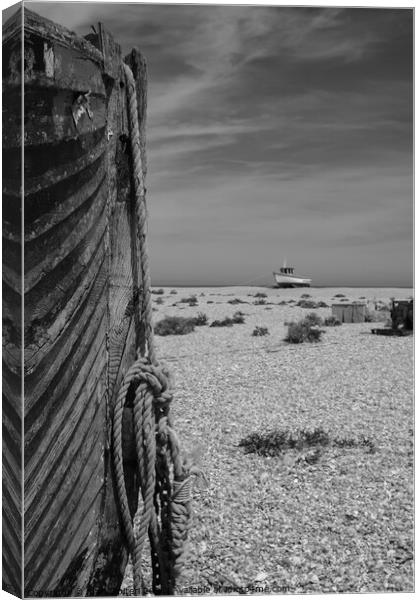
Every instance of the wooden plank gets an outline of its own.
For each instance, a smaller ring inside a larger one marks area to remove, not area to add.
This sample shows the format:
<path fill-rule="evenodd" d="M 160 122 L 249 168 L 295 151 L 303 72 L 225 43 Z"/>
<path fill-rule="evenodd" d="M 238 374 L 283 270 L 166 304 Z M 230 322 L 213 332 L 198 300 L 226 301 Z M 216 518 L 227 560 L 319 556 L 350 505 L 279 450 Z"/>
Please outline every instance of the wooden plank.
<path fill-rule="evenodd" d="M 11 506 L 7 493 L 7 487 L 3 486 L 2 528 L 2 589 L 16 595 L 20 595 L 22 570 L 21 559 L 21 543 L 20 536 L 16 537 L 16 531 L 10 524 L 10 516 L 15 512 L 16 508 Z"/>
<path fill-rule="evenodd" d="M 105 185 L 105 172 L 104 163 L 101 161 L 92 179 L 89 180 L 76 191 L 67 198 L 61 199 L 59 196 L 54 206 L 54 210 L 41 215 L 33 222 L 25 225 L 25 242 L 28 242 L 46 233 L 52 228 L 63 221 L 86 202 L 94 195 L 97 195 L 100 187 Z"/>
<path fill-rule="evenodd" d="M 136 259 L 136 250 L 132 243 L 136 236 L 133 218 L 133 208 L 130 183 L 130 166 L 124 149 L 119 142 L 108 152 L 110 185 L 110 241 L 109 336 L 109 361 L 108 382 L 109 406 L 112 407 L 124 374 L 135 358 L 136 334 L 135 321 L 133 317 L 133 301 L 131 311 L 127 309 L 127 300 L 134 299 L 133 291 L 135 286 L 139 287 L 138 266 Z M 92 566 L 92 572 L 87 590 L 88 595 L 117 595 L 121 584 L 127 560 L 127 552 L 120 524 L 120 518 L 115 502 L 115 485 L 109 453 L 106 465 L 105 496 L 99 531 L 97 556 Z M 128 133 L 127 127 L 125 87 L 120 88 L 117 80 L 109 93 L 112 119 L 110 126 L 114 132 Z M 107 426 L 108 444 L 110 448 L 111 422 Z M 123 75 L 120 71 L 119 78 L 124 81 Z M 120 240 L 123 235 L 126 241 Z M 129 245 L 126 240 L 132 240 Z"/>
<path fill-rule="evenodd" d="M 10 405 L 13 410 L 13 414 L 16 415 L 16 419 L 19 420 L 22 418 L 21 377 L 21 373 L 15 373 L 10 369 L 8 364 L 5 361 L 3 356 L 2 369 L 2 389 L 3 395 L 10 403 Z"/>
<path fill-rule="evenodd" d="M 9 437 L 10 444 L 6 445 L 5 449 L 16 467 L 19 467 L 21 460 L 21 448 L 20 439 L 22 424 L 20 410 L 16 410 L 15 404 L 15 400 L 10 398 L 7 394 L 8 390 L 3 390 L 2 401 L 2 423 L 4 435 Z M 15 469 L 15 473 L 18 478 L 17 481 L 20 482 L 19 472 L 19 468 Z"/>
<path fill-rule="evenodd" d="M 42 322 L 35 319 L 29 324 L 26 330 L 25 356 L 28 369 L 33 365 L 39 364 L 53 348 L 59 338 L 69 327 L 73 326 L 73 317 L 80 306 L 86 299 L 92 288 L 95 283 L 95 277 L 104 261 L 105 255 L 102 243 L 97 251 L 95 258 L 85 270 L 85 276 L 81 282 L 80 285 L 76 286 L 74 294 L 67 300 L 61 310 Z"/>
<path fill-rule="evenodd" d="M 15 273 L 16 277 L 21 278 L 22 254 L 22 247 L 20 242 L 16 242 L 7 240 L 8 239 L 3 238 L 2 242 L 3 250 L 3 265 Z"/>
<path fill-rule="evenodd" d="M 103 155 L 106 150 L 106 138 L 103 137 L 94 148 L 78 159 L 65 164 L 53 169 L 49 169 L 39 176 L 33 177 L 29 177 L 25 179 L 25 196 L 34 194 L 42 190 L 48 190 L 54 184 L 76 175 L 86 167 L 90 165 Z M 20 199 L 21 193 L 21 189 L 20 180 L 16 178 L 3 178 L 3 193 Z"/>
<path fill-rule="evenodd" d="M 9 18 L 2 26 L 2 42 L 4 46 L 13 38 L 17 43 L 21 43 L 22 23 L 22 19 L 23 5 L 19 4 L 15 5 L 18 7 L 15 13 L 9 17 Z"/>
<path fill-rule="evenodd" d="M 73 297 L 90 283 L 86 281 L 87 277 L 91 278 L 93 273 L 98 273 L 105 258 L 104 235 L 106 222 L 100 227 L 94 225 L 84 240 L 51 272 L 34 288 L 25 297 L 25 360 L 30 368 L 32 361 L 32 353 L 38 351 L 40 344 L 36 332 L 32 330 L 40 325 L 45 329 L 51 327 Z M 49 289 L 54 290 L 48 294 Z"/>
<path fill-rule="evenodd" d="M 54 202 L 42 202 L 44 198 L 35 196 L 43 205 L 44 211 L 39 210 L 37 205 L 30 204 L 36 201 L 34 197 L 26 197 L 25 216 L 25 242 L 30 241 L 40 236 L 65 219 L 92 197 L 97 192 L 99 187 L 105 184 L 106 171 L 104 161 L 100 159 L 93 165 L 94 171 L 90 168 L 76 175 L 77 181 L 77 186 L 73 186 L 71 182 L 66 181 L 66 186 L 59 185 L 51 192 Z"/>
<path fill-rule="evenodd" d="M 80 465 L 88 461 L 92 451 L 93 442 L 99 421 L 100 426 L 103 420 L 104 398 L 94 400 L 94 395 L 101 393 L 104 386 L 106 363 L 102 360 L 102 375 L 97 380 L 96 386 L 89 398 L 85 398 L 85 406 L 79 405 L 83 412 L 77 415 L 75 410 L 71 416 L 74 425 L 74 430 L 68 444 L 64 445 L 54 462 L 54 466 L 49 475 L 46 489 L 40 488 L 31 505 L 26 509 L 25 520 L 25 536 L 26 550 L 31 553 L 40 542 L 38 534 L 42 523 L 45 528 L 46 519 L 54 518 L 61 511 L 56 508 L 63 504 L 63 495 L 67 495 L 70 489 L 84 493 L 77 484 L 80 477 Z M 103 439 L 99 441 L 103 444 Z"/>
<path fill-rule="evenodd" d="M 22 533 L 22 506 L 21 465 L 21 430 L 12 427 L 12 421 L 7 417 L 5 396 L 3 394 L 3 421 L 2 484 L 3 499 L 2 506 L 2 530 L 3 552 L 3 589 L 9 589 L 15 593 L 20 592 L 22 570 L 21 561 Z M 20 416 L 16 411 L 16 417 Z M 12 437 L 9 432 L 14 433 Z"/>
<path fill-rule="evenodd" d="M 72 79 L 66 78 L 58 81 L 50 78 L 42 74 L 41 74 L 25 79 L 25 87 L 30 86 L 42 92 L 44 90 L 73 90 L 74 93 L 84 93 L 88 91 L 99 96 L 104 96 L 104 88 L 96 77 L 89 86 L 88 82 L 88 78 L 79 78 L 75 75 Z M 21 86 L 20 79 L 14 78 L 3 80 L 3 92 L 6 94 L 16 92 L 14 91 Z"/>
<path fill-rule="evenodd" d="M 25 18 L 24 68 L 22 73 L 19 45 L 13 40 L 3 45 L 3 89 L 9 91 L 21 84 L 22 74 L 24 79 L 25 86 L 32 86 L 40 88 L 68 89 L 76 93 L 91 91 L 93 93 L 105 95 L 104 84 L 101 77 L 103 60 L 102 54 L 84 39 L 71 34 L 68 39 L 69 43 L 57 39 L 53 32 L 49 34 L 45 32 L 42 24 L 39 31 L 29 25 Z"/>
<path fill-rule="evenodd" d="M 48 418 L 41 428 L 36 429 L 40 434 L 35 450 L 31 451 L 28 440 L 25 464 L 25 480 L 28 485 L 25 496 L 25 506 L 29 512 L 33 508 L 31 504 L 40 502 L 38 494 L 42 493 L 45 484 L 60 464 L 62 455 L 69 457 L 66 453 L 67 444 L 71 442 L 77 428 L 82 427 L 81 434 L 89 428 L 90 424 L 89 418 L 96 412 L 96 406 L 90 406 L 89 401 L 97 389 L 100 374 L 103 370 L 106 363 L 106 354 L 104 350 L 105 330 L 105 323 L 102 322 L 95 344 L 92 349 L 87 360 L 89 366 L 97 368 L 97 374 L 89 379 L 84 372 L 78 375 L 71 390 L 66 394 L 66 402 L 61 403 L 53 415 L 54 419 Z M 102 402 L 104 400 L 104 385 L 100 390 Z M 59 422 L 60 417 L 65 420 Z M 29 524 L 33 523 L 30 518 Z"/>
<path fill-rule="evenodd" d="M 47 355 L 31 372 L 25 363 L 25 370 L 29 370 L 25 380 L 26 384 L 25 421 L 29 427 L 32 425 L 33 415 L 37 413 L 40 407 L 33 411 L 42 396 L 54 383 L 60 387 L 68 380 L 78 366 L 78 362 L 84 355 L 84 350 L 87 350 L 98 324 L 106 315 L 106 298 L 105 294 L 106 284 L 106 272 L 104 268 L 98 273 L 96 284 L 73 318 L 74 324 L 64 331 L 54 349 L 54 356 Z"/>
<path fill-rule="evenodd" d="M 91 132 L 104 127 L 106 120 L 106 113 L 105 98 L 101 96 L 89 96 L 90 118 L 87 112 L 83 112 L 76 123 L 71 111 L 75 109 L 75 93 L 68 90 L 59 91 L 52 89 L 42 94 L 33 88 L 28 88 L 25 92 L 25 117 L 24 140 L 25 146 L 46 145 L 77 138 Z M 10 103 L 6 107 L 7 111 L 3 124 L 3 149 L 16 148 L 21 148 L 21 115 L 16 110 L 17 106 Z"/>
<path fill-rule="evenodd" d="M 121 49 L 120 44 L 116 43 L 109 31 L 104 26 L 102 23 L 98 23 L 98 33 L 91 33 L 85 36 L 85 38 L 100 51 L 103 57 L 103 69 L 105 74 L 110 78 L 117 80 L 121 74 Z"/>
<path fill-rule="evenodd" d="M 89 91 L 93 94 L 100 95 L 105 97 L 105 89 L 102 77 L 102 71 L 94 61 L 88 60 L 84 53 L 72 48 L 64 47 L 57 43 L 49 45 L 49 50 L 53 55 L 53 70 L 51 74 L 36 70 L 24 73 L 25 88 L 27 86 L 42 88 L 49 88 L 70 90 L 76 93 L 84 93 Z M 24 43 L 28 45 L 32 42 L 32 47 L 36 53 L 36 45 L 41 42 L 43 51 L 45 47 L 45 38 L 36 35 L 31 41 L 31 37 Z M 46 62 L 44 58 L 43 66 Z"/>
<path fill-rule="evenodd" d="M 118 595 L 128 558 L 128 555 L 121 527 L 120 517 L 115 502 L 115 485 L 111 454 L 108 452 L 105 485 L 105 497 L 98 541 L 98 552 L 88 587 L 89 595 L 95 596 L 102 595 Z M 115 381 L 114 388 L 109 390 L 112 395 L 109 404 L 114 405 L 124 375 L 135 359 L 135 347 L 136 333 L 133 319 L 131 319 L 125 347 L 120 363 L 118 372 Z M 108 426 L 109 447 L 111 428 Z"/>
<path fill-rule="evenodd" d="M 79 210 L 73 213 L 73 218 L 68 218 L 70 230 L 65 229 L 65 237 L 63 237 L 61 244 L 58 240 L 61 232 L 57 232 L 56 240 L 50 232 L 44 235 L 42 240 L 36 240 L 36 246 L 37 250 L 27 247 L 31 245 L 30 241 L 25 247 L 25 270 L 25 284 L 24 288 L 26 293 L 30 290 L 44 277 L 46 273 L 50 272 L 58 266 L 86 236 L 96 222 L 100 228 L 100 221 L 106 218 L 105 212 L 106 190 L 103 185 L 99 191 L 98 198 L 93 198 L 87 212 L 81 217 Z M 39 255 L 44 244 L 48 248 L 48 240 L 51 235 L 51 242 L 55 244 L 43 258 Z M 75 220 L 78 226 L 73 225 Z M 35 263 L 36 259 L 40 262 Z"/>
<path fill-rule="evenodd" d="M 41 269 L 45 273 L 50 272 L 76 247 L 95 223 L 99 224 L 98 219 L 106 219 L 105 211 L 107 199 L 107 189 L 106 182 L 102 181 L 91 196 L 82 204 L 70 213 L 67 218 L 61 221 L 40 236 L 25 243 L 25 276 L 30 279 L 31 273 Z M 52 253 L 52 257 L 44 256 L 47 252 Z"/>
<path fill-rule="evenodd" d="M 76 50 L 83 56 L 84 60 L 88 59 L 96 63 L 98 68 L 102 68 L 103 62 L 102 54 L 91 44 L 85 38 L 77 36 L 72 32 L 64 27 L 38 15 L 25 7 L 24 14 L 24 27 L 25 33 L 32 33 L 37 36 L 47 39 L 55 40 L 61 46 L 65 47 L 71 50 Z"/>
<path fill-rule="evenodd" d="M 48 396 L 44 401 L 30 416 L 32 420 L 30 424 L 25 421 L 26 433 L 26 460 L 25 467 L 28 474 L 34 476 L 40 467 L 39 457 L 44 452 L 50 452 L 54 444 L 61 444 L 63 441 L 45 437 L 46 432 L 50 431 L 59 436 L 61 431 L 60 424 L 56 420 L 56 415 L 63 415 L 67 419 L 77 407 L 80 394 L 85 393 L 84 389 L 87 385 L 87 374 L 80 368 L 58 384 L 50 386 L 53 396 Z M 76 358 L 83 359 L 83 366 L 89 367 L 97 363 L 101 354 L 106 353 L 103 338 L 103 334 L 105 326 L 105 319 L 103 318 L 96 329 L 94 338 L 82 354 Z"/>
<path fill-rule="evenodd" d="M 114 210 L 111 234 L 111 245 L 112 249 L 110 275 L 109 304 L 109 369 L 108 380 L 109 390 L 113 389 L 121 358 L 125 345 L 129 326 L 134 310 L 128 311 L 129 304 L 133 305 L 133 284 L 131 258 L 131 234 L 126 205 L 118 204 Z"/>
<path fill-rule="evenodd" d="M 2 285 L 2 299 L 3 319 L 11 321 L 13 327 L 19 331 L 21 331 L 21 297 L 20 293 L 15 293 L 3 280 Z"/>
<path fill-rule="evenodd" d="M 21 324 L 15 320 L 15 314 L 5 302 L 5 308 L 3 311 L 3 337 L 4 347 L 7 351 L 8 346 L 13 347 L 19 352 L 21 349 L 21 337 L 22 333 Z"/>
<path fill-rule="evenodd" d="M 25 572 L 27 576 L 25 583 L 26 589 L 39 590 L 47 590 L 54 595 L 56 587 L 75 554 L 75 549 L 79 549 L 82 544 L 92 545 L 97 536 L 97 520 L 101 505 L 102 494 L 101 481 L 92 479 L 88 488 L 88 493 L 81 506 L 81 510 L 68 521 L 63 522 L 60 515 L 57 520 L 54 528 L 45 539 L 45 544 L 51 544 L 52 551 L 41 557 L 36 555 L 32 557 L 26 557 L 26 565 Z M 54 562 L 50 559 L 54 555 Z M 69 542 L 67 545 L 64 540 Z"/>
<path fill-rule="evenodd" d="M 15 510 L 18 506 L 20 509 L 22 494 L 22 488 L 20 479 L 18 476 L 20 469 L 20 455 L 16 461 L 16 452 L 8 452 L 4 449 L 3 464 L 3 481 L 8 484 L 5 487 L 5 494 L 7 494 L 9 501 L 5 506 L 5 509 L 10 509 L 9 519 L 9 523 L 14 531 L 18 532 L 21 526 L 20 511 Z M 5 432 L 4 443 L 10 442 L 10 437 L 4 427 L 3 430 L 4 434 Z"/>
<path fill-rule="evenodd" d="M 5 339 L 3 343 L 3 358 L 7 363 L 11 371 L 12 371 L 16 374 L 20 374 L 21 370 L 21 349 L 20 344 L 18 345 L 11 343 Z"/>
<path fill-rule="evenodd" d="M 20 242 L 20 237 L 11 237 L 14 236 L 19 236 L 21 231 L 22 223 L 22 199 L 14 197 L 8 196 L 3 189 L 2 201 L 3 217 L 2 222 L 4 231 L 3 232 L 3 236 Z"/>
<path fill-rule="evenodd" d="M 93 427 L 101 432 L 100 439 L 97 445 L 103 450 L 105 440 L 103 427 L 106 405 L 104 392 L 106 381 L 104 371 L 106 363 L 102 360 L 102 376 L 95 378 L 95 386 L 89 395 L 83 392 L 83 398 L 85 405 L 80 401 L 68 418 L 74 426 L 66 429 L 66 443 L 55 444 L 54 449 L 57 453 L 48 452 L 51 464 L 47 465 L 41 464 L 33 483 L 28 479 L 29 502 L 25 506 L 26 511 L 25 528 L 26 543 L 28 551 L 35 548 L 37 544 L 41 543 L 40 534 L 45 526 L 48 530 L 48 521 L 55 518 L 58 513 L 52 510 L 62 498 L 64 492 L 70 490 L 83 494 L 84 490 L 79 487 L 76 475 L 80 474 L 81 465 L 89 461 L 92 453 L 91 445 L 94 435 Z M 100 469 L 102 477 L 104 472 L 103 464 L 98 463 L 95 468 Z M 103 463 L 104 455 L 100 461 Z"/>
<path fill-rule="evenodd" d="M 102 361 L 102 372 L 97 376 L 95 386 L 90 397 L 85 399 L 87 406 L 83 414 L 71 416 L 74 423 L 74 431 L 55 463 L 54 468 L 50 473 L 45 488 L 41 488 L 31 504 L 26 509 L 25 528 L 25 546 L 28 553 L 37 553 L 43 542 L 40 532 L 50 529 L 51 522 L 57 515 L 67 511 L 67 504 L 71 496 L 77 500 L 83 497 L 85 490 L 79 483 L 83 469 L 88 469 L 91 474 L 99 470 L 103 477 L 103 455 L 97 463 L 91 461 L 93 451 L 103 450 L 103 423 L 105 407 L 102 391 L 105 386 L 106 374 L 105 375 L 106 362 Z"/>
<path fill-rule="evenodd" d="M 25 178 L 29 181 L 35 180 L 43 176 L 48 172 L 53 174 L 50 181 L 50 185 L 58 181 L 55 174 L 56 170 L 59 177 L 62 168 L 73 163 L 79 164 L 85 156 L 92 152 L 95 148 L 105 138 L 105 122 L 103 126 L 78 137 L 70 139 L 63 140 L 56 144 L 52 145 L 45 145 L 25 146 L 24 155 L 24 170 Z M 3 168 L 7 167 L 8 176 L 14 177 L 17 171 L 12 163 L 18 150 L 8 150 L 3 155 Z M 25 181 L 25 195 L 27 192 L 27 186 Z M 82 161 L 81 165 L 83 169 L 84 164 Z"/>
<path fill-rule="evenodd" d="M 9 533 L 8 538 L 8 542 L 12 549 L 12 557 L 16 562 L 20 562 L 20 540 L 19 530 L 21 526 L 20 518 L 16 509 L 18 506 L 15 501 L 10 495 L 10 487 L 6 486 L 4 490 L 4 495 L 3 499 L 4 503 L 4 514 L 7 525 L 7 529 Z"/>

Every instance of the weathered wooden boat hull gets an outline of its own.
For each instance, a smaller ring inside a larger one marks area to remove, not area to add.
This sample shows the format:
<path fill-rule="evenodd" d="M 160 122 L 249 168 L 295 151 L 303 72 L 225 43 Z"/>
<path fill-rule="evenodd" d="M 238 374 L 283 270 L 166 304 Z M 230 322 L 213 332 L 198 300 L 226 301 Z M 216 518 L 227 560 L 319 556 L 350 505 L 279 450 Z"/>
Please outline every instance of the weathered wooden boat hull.
<path fill-rule="evenodd" d="M 2 457 L 3 479 L 2 518 L 3 589 L 17 595 L 22 595 L 22 541 L 23 537 L 22 514 L 23 489 L 22 484 L 22 425 L 23 421 L 22 386 L 22 299 L 22 290 L 13 283 L 22 280 L 22 243 L 18 233 L 22 217 L 22 209 L 20 200 L 8 195 L 3 185 L 3 266 L 2 299 L 3 321 L 2 402 Z M 8 158 L 5 143 L 8 115 L 7 105 L 21 107 L 22 99 L 22 87 L 15 87 L 9 96 L 3 82 L 3 182 L 7 172 Z M 21 145 L 21 128 L 22 118 L 19 109 L 13 112 L 15 123 L 15 141 L 14 146 L 19 153 Z M 17 53 L 22 43 L 22 31 L 16 31 L 10 44 L 10 53 Z M 17 181 L 21 180 L 21 160 L 16 160 L 14 171 Z M 3 68 L 11 61 L 4 55 Z M 8 240 L 14 230 L 16 238 Z M 7 34 L 7 25 L 3 30 L 3 35 Z"/>
<path fill-rule="evenodd" d="M 3 528 L 3 587 L 21 596 L 22 510 L 24 505 L 24 596 L 55 592 L 61 595 L 117 593 L 127 558 L 113 492 L 109 450 L 111 432 L 109 414 L 124 371 L 134 356 L 139 328 L 132 305 L 139 301 L 140 279 L 128 163 L 126 103 L 120 48 L 102 27 L 86 41 L 25 9 L 23 28 L 25 38 L 23 58 L 21 54 L 21 14 L 16 14 L 3 28 L 3 54 L 6 67 L 3 78 L 3 272 L 4 356 L 3 379 L 4 398 L 3 440 L 4 491 Z M 23 82 L 25 97 L 23 138 L 24 152 L 24 189 L 21 184 L 22 119 L 20 97 Z M 21 443 L 24 447 L 24 472 L 21 468 Z M 24 316 L 24 335 L 20 327 L 22 309 Z M 145 66 L 133 55 L 139 70 Z M 20 362 L 23 343 L 24 365 Z"/>

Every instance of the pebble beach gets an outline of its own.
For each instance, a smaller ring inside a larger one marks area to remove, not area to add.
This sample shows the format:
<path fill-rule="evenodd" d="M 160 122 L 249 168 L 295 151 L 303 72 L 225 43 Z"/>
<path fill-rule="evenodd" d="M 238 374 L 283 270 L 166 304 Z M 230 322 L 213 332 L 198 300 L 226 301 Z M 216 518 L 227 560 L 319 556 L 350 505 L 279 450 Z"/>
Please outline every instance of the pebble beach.
<path fill-rule="evenodd" d="M 298 321 L 311 311 L 324 318 L 331 314 L 331 304 L 343 301 L 366 301 L 369 308 L 389 303 L 390 298 L 402 299 L 412 297 L 413 289 L 391 288 L 327 288 L 283 289 L 256 287 L 228 287 L 220 288 L 162 288 L 164 293 L 153 295 L 154 323 L 166 316 L 192 317 L 205 312 L 209 323 L 185 335 L 156 336 L 158 358 L 168 366 L 174 378 L 175 395 L 171 411 L 185 453 L 203 471 L 206 481 L 197 480 L 193 494 L 193 514 L 184 572 L 178 583 L 180 595 L 226 593 L 300 593 L 413 591 L 413 336 L 388 337 L 371 334 L 372 327 L 383 327 L 385 322 L 344 324 L 325 328 L 320 342 L 297 344 L 285 343 L 286 322 Z M 286 449 L 274 457 L 246 451 L 240 442 L 250 435 L 282 431 L 292 435 L 319 430 L 332 442 L 315 448 Z M 233 315 L 238 309 L 244 314 L 244 323 L 226 327 L 208 327 L 211 321 Z M 305 293 L 313 300 L 328 306 L 309 310 L 295 305 Z M 256 326 L 269 330 L 265 336 L 253 336 Z M 198 299 L 195 307 L 181 301 L 194 295 Z M 130 586 L 130 568 L 123 585 Z M 382 322 L 390 315 L 384 311 Z"/>

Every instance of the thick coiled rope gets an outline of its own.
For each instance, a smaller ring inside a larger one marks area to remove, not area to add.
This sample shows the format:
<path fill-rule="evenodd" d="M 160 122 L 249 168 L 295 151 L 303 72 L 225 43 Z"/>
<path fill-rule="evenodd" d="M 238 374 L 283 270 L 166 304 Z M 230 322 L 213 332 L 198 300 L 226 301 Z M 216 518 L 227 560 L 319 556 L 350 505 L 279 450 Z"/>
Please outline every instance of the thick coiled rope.
<path fill-rule="evenodd" d="M 133 562 L 134 586 L 136 593 L 142 594 L 144 590 L 141 567 L 143 550 L 147 536 L 150 542 L 153 577 L 153 590 L 155 594 L 173 594 L 176 580 L 183 566 L 183 552 L 187 538 L 191 507 L 191 480 L 192 474 L 181 457 L 179 443 L 170 421 L 169 408 L 173 395 L 170 389 L 170 374 L 157 363 L 153 334 L 151 294 L 151 281 L 146 239 L 147 221 L 144 180 L 142 166 L 135 80 L 130 67 L 124 64 L 128 104 L 128 116 L 130 131 L 133 179 L 136 213 L 136 221 L 143 286 L 143 296 L 141 320 L 145 327 L 146 357 L 141 357 L 139 349 L 137 359 L 125 375 L 114 407 L 113 418 L 113 458 L 119 507 L 129 551 Z M 122 444 L 122 427 L 124 410 L 132 406 L 139 486 L 139 496 L 136 514 L 132 517 L 126 492 Z"/>

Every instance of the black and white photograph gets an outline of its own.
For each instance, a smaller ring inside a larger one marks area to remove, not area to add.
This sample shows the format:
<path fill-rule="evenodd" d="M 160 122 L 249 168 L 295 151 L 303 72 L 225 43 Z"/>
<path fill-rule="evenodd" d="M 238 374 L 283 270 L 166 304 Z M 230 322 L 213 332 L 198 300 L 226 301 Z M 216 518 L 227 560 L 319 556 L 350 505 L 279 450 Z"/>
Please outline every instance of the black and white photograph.
<path fill-rule="evenodd" d="M 414 593 L 414 5 L 360 3 L 344 5 L 282 3 L 25 1 L 2 7 L 2 281 L 3 374 L 2 379 L 2 587 L 5 598 L 204 596 L 256 595 L 261 596 Z"/>

